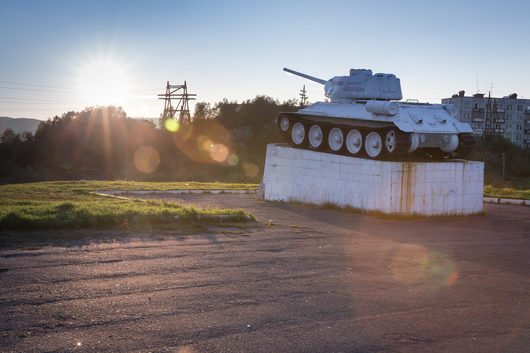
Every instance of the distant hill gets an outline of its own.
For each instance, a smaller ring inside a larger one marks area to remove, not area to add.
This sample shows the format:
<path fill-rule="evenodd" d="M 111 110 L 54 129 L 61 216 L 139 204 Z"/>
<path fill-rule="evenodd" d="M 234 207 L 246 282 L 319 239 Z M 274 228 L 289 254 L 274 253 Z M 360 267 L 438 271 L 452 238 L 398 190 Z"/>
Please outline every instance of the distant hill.
<path fill-rule="evenodd" d="M 152 123 L 156 126 L 158 126 L 158 121 L 159 123 L 160 118 L 155 118 L 139 117 L 131 117 L 129 118 L 140 120 L 144 120 L 148 121 Z"/>
<path fill-rule="evenodd" d="M 17 133 L 27 131 L 34 133 L 39 125 L 42 121 L 37 119 L 27 118 L 20 118 L 0 117 L 0 134 L 2 134 L 5 130 L 9 128 L 13 129 Z"/>

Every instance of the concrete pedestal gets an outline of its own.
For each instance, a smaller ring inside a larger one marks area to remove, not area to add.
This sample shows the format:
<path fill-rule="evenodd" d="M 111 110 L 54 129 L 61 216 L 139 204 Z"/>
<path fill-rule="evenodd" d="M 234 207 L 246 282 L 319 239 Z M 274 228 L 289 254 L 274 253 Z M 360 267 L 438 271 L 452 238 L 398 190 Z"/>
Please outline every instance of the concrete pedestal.
<path fill-rule="evenodd" d="M 366 211 L 375 211 L 387 214 L 416 215 L 466 215 L 480 213 L 483 209 L 483 176 L 484 164 L 480 162 L 460 160 L 433 162 L 390 162 L 356 158 L 292 148 L 282 144 L 268 144 L 263 180 L 258 194 L 265 200 L 290 202 L 295 201 L 316 205 L 333 204 L 340 207 L 351 207 Z"/>

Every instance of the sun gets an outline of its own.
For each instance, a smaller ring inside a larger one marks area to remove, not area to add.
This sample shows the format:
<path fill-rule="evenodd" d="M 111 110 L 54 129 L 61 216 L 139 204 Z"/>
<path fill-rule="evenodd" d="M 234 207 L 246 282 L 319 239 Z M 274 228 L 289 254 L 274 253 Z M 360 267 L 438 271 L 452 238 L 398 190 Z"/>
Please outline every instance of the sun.
<path fill-rule="evenodd" d="M 79 67 L 78 82 L 79 97 L 83 104 L 88 106 L 99 105 L 114 105 L 119 106 L 123 105 L 130 85 L 128 77 L 126 65 L 112 58 L 98 58 L 86 62 Z"/>

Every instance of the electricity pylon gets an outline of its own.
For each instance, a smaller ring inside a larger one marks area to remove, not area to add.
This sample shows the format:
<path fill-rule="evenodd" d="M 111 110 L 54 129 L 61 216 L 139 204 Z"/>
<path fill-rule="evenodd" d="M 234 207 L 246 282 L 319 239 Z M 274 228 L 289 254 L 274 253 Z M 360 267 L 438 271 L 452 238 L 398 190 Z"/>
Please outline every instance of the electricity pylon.
<path fill-rule="evenodd" d="M 177 119 L 180 124 L 191 123 L 191 117 L 189 109 L 189 101 L 195 99 L 196 94 L 189 94 L 187 91 L 187 85 L 185 80 L 183 85 L 170 85 L 169 81 L 167 81 L 166 90 L 165 94 L 158 94 L 159 98 L 160 99 L 165 101 L 162 119 L 162 124 L 168 119 Z"/>

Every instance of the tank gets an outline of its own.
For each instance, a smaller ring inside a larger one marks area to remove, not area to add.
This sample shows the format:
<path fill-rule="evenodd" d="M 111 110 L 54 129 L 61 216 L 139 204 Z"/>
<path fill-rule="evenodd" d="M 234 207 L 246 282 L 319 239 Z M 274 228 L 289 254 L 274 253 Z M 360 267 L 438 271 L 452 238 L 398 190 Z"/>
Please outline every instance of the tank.
<path fill-rule="evenodd" d="M 430 156 L 449 157 L 463 156 L 471 150 L 475 142 L 473 131 L 470 126 L 457 120 L 458 109 L 451 104 L 432 104 L 407 101 L 403 103 L 400 81 L 394 74 L 373 73 L 366 69 L 351 69 L 348 76 L 338 76 L 325 80 L 285 68 L 284 71 L 324 85 L 325 102 L 317 102 L 295 112 L 281 112 L 277 119 L 278 128 L 292 146 L 337 154 L 378 159 L 396 155 L 417 154 L 422 150 Z"/>

